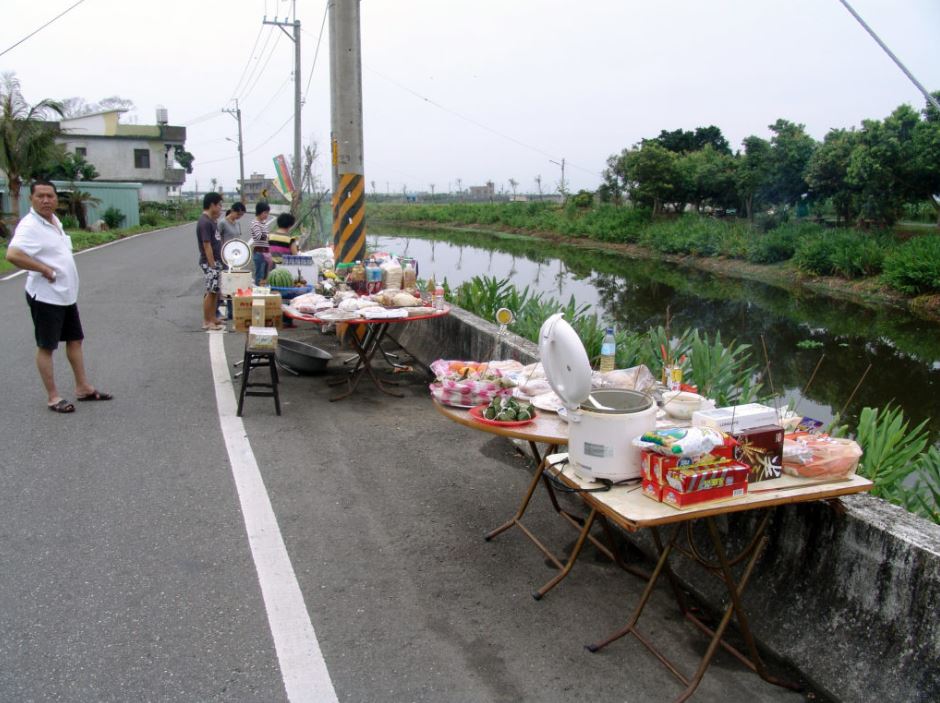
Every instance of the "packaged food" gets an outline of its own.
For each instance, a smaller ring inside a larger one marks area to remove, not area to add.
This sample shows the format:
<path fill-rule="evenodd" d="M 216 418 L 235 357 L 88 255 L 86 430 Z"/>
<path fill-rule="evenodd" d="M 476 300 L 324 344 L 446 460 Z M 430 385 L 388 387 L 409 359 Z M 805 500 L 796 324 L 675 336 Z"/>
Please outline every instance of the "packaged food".
<path fill-rule="evenodd" d="M 706 454 L 715 448 L 725 444 L 725 434 L 715 429 L 707 427 L 676 428 L 659 429 L 642 434 L 639 438 L 633 440 L 633 444 L 642 450 L 647 449 L 661 453 L 692 457 Z"/>
<path fill-rule="evenodd" d="M 824 479 L 845 478 L 855 473 L 859 460 L 863 453 L 861 447 L 853 440 L 841 438 L 834 438 L 824 434 L 795 433 L 787 436 L 784 442 L 783 455 L 783 471 L 790 475 L 815 479 Z"/>
<path fill-rule="evenodd" d="M 749 429 L 734 434 L 737 444 L 734 455 L 734 459 L 751 467 L 749 482 L 754 482 L 778 478 L 781 476 L 784 430 L 778 425 L 770 425 Z"/>

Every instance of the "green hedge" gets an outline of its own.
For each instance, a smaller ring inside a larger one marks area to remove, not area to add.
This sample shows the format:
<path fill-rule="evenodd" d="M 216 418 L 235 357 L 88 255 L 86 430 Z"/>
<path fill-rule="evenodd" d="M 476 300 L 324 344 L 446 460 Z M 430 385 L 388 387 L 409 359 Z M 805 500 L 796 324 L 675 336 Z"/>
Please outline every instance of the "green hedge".
<path fill-rule="evenodd" d="M 885 257 L 883 279 L 887 283 L 901 292 L 912 295 L 940 292 L 940 235 L 933 234 L 914 238 L 906 242 Z"/>

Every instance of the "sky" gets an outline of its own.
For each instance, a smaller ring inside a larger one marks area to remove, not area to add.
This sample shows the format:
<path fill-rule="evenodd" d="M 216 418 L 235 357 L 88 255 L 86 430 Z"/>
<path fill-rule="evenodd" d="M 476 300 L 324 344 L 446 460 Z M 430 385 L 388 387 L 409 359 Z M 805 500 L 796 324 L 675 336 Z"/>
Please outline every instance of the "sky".
<path fill-rule="evenodd" d="M 366 192 L 451 192 L 493 180 L 497 190 L 537 191 L 536 176 L 547 193 L 558 186 L 563 158 L 568 190 L 597 188 L 608 157 L 662 131 L 718 125 L 735 150 L 752 133 L 769 139 L 768 125 L 780 117 L 802 124 L 818 140 L 831 128 L 859 126 L 864 119 L 882 119 L 903 102 L 921 109 L 925 101 L 917 89 L 837 0 L 473 0 L 362 0 L 360 6 Z M 221 111 L 239 102 L 242 112 L 246 172 L 274 176 L 273 157 L 293 150 L 293 43 L 277 27 L 262 25 L 263 18 L 293 19 L 289 0 L 87 0 L 0 58 L 0 72 L 15 71 L 27 101 L 80 97 L 91 103 L 116 94 L 137 106 L 123 120 L 154 125 L 157 105 L 167 108 L 170 124 L 187 126 L 187 148 L 196 158 L 183 190 L 209 189 L 211 180 L 232 191 L 238 178 L 235 118 Z M 849 0 L 853 7 L 928 90 L 940 90 L 940 0 Z M 301 21 L 302 142 L 316 143 L 322 154 L 316 169 L 329 186 L 329 48 L 328 25 L 316 52 L 327 0 L 296 0 L 296 16 Z M 77 0 L 3 0 L 0 53 L 70 6 Z"/>

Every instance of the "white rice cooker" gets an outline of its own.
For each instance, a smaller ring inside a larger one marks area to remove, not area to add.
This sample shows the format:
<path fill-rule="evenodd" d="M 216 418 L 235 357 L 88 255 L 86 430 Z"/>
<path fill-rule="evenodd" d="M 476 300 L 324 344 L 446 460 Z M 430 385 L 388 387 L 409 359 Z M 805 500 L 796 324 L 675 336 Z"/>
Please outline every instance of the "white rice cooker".
<path fill-rule="evenodd" d="M 591 368 L 584 345 L 570 324 L 558 313 L 548 318 L 541 327 L 539 337 L 540 357 L 549 383 L 566 408 L 569 425 L 569 458 L 577 474 L 584 480 L 606 479 L 614 482 L 637 478 L 641 475 L 641 451 L 632 445 L 632 440 L 645 432 L 656 429 L 657 406 L 647 394 L 630 390 L 605 390 L 591 391 Z"/>

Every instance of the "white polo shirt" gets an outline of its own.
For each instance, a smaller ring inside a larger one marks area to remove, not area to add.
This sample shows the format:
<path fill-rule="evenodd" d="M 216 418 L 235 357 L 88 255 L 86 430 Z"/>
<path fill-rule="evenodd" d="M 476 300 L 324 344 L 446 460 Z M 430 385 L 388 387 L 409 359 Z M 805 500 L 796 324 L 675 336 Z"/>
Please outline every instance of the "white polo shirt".
<path fill-rule="evenodd" d="M 79 286 L 79 278 L 72 251 L 71 237 L 65 233 L 58 218 L 53 214 L 51 223 L 42 217 L 32 207 L 29 213 L 21 219 L 8 246 L 17 248 L 31 257 L 55 270 L 56 280 L 51 283 L 38 272 L 32 271 L 27 272 L 26 293 L 41 302 L 57 305 L 71 305 L 77 302 Z"/>

